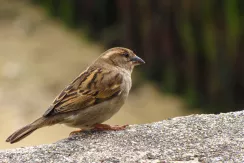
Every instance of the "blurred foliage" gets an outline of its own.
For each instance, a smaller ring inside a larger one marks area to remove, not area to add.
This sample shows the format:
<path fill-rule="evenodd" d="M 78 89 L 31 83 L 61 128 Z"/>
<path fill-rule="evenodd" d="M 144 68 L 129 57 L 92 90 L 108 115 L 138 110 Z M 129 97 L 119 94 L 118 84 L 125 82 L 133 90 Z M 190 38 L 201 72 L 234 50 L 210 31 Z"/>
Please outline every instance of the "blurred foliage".
<path fill-rule="evenodd" d="M 244 57 L 242 54 L 244 37 L 243 38 L 244 20 L 244 0 L 202 0 L 198 1 L 194 0 L 33 0 L 33 2 L 43 5 L 47 10 L 50 15 L 57 17 L 64 21 L 68 26 L 78 28 L 83 28 L 87 30 L 91 38 L 103 42 L 106 47 L 119 46 L 123 46 L 131 48 L 146 60 L 148 66 L 144 66 L 146 76 L 161 85 L 162 90 L 182 95 L 193 107 L 200 107 L 205 108 L 209 112 L 223 112 L 233 110 L 243 107 L 244 99 L 244 64 L 242 64 Z"/>

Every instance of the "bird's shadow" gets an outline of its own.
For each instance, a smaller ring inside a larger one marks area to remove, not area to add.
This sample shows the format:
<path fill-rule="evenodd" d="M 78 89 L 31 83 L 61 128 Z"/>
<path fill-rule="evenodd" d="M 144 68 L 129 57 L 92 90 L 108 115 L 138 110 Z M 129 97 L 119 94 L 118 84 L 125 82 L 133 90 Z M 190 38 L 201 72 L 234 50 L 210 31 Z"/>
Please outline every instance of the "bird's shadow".
<path fill-rule="evenodd" d="M 63 140 L 59 140 L 63 142 L 64 141 L 75 141 L 83 139 L 91 138 L 91 136 L 98 135 L 102 135 L 107 133 L 110 131 L 104 131 L 98 130 L 92 129 L 94 130 L 90 130 L 82 131 L 78 132 L 69 136 L 65 139 Z"/>

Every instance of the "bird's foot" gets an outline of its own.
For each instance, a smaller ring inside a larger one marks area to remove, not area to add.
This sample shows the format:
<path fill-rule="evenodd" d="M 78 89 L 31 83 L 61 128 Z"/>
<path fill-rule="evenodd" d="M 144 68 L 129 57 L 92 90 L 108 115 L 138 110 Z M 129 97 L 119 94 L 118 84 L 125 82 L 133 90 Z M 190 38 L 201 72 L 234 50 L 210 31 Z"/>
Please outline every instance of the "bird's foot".
<path fill-rule="evenodd" d="M 95 124 L 93 129 L 96 130 L 102 131 L 111 130 L 115 131 L 119 130 L 123 130 L 126 129 L 127 126 L 130 126 L 128 124 L 120 126 L 119 125 L 111 126 L 107 124 Z"/>
<path fill-rule="evenodd" d="M 81 128 L 80 130 L 76 130 L 71 132 L 69 135 L 70 136 L 74 135 L 83 131 Z"/>

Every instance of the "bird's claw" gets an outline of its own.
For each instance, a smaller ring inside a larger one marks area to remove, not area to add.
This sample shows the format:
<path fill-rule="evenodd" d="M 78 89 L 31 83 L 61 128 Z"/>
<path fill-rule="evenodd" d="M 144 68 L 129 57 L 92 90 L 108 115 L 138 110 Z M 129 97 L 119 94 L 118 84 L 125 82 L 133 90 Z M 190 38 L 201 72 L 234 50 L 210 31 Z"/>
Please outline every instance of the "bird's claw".
<path fill-rule="evenodd" d="M 112 126 L 105 124 L 96 124 L 93 129 L 96 130 L 102 131 L 111 130 L 115 131 L 127 129 L 125 128 L 130 125 L 128 125 L 128 124 L 120 126 L 118 125 Z"/>

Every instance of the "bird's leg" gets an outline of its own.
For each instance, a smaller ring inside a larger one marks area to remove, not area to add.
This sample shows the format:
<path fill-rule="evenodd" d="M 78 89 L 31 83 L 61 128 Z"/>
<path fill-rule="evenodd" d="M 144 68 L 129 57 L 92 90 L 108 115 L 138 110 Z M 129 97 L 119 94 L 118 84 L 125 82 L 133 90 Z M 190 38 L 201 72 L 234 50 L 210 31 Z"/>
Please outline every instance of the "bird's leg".
<path fill-rule="evenodd" d="M 97 130 L 103 131 L 106 130 L 111 130 L 115 131 L 119 130 L 123 130 L 128 126 L 130 126 L 128 124 L 120 126 L 119 125 L 111 126 L 107 124 L 98 124 L 94 125 L 94 128 L 92 129 Z"/>
<path fill-rule="evenodd" d="M 71 132 L 69 135 L 70 136 L 74 135 L 75 134 L 79 133 L 83 131 L 81 128 L 80 130 L 76 130 Z"/>

